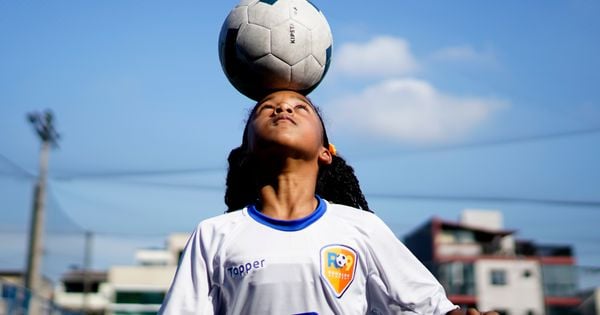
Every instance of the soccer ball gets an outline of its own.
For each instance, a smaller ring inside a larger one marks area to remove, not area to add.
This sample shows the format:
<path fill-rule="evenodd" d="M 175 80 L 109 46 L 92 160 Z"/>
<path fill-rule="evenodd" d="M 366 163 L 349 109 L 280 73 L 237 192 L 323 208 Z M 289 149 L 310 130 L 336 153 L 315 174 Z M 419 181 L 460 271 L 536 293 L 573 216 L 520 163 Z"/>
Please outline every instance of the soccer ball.
<path fill-rule="evenodd" d="M 305 95 L 311 92 L 322 80 L 330 65 L 333 41 L 331 31 L 326 19 L 319 9 L 307 0 L 242 0 L 229 14 L 222 27 L 219 39 L 219 56 L 222 67 L 227 77 L 234 87 L 243 94 L 255 100 L 259 100 L 270 92 L 283 89 L 296 91 Z"/>
<path fill-rule="evenodd" d="M 341 268 L 345 266 L 347 262 L 347 258 L 346 256 L 342 254 L 338 254 L 336 258 L 336 266 L 339 268 Z"/>

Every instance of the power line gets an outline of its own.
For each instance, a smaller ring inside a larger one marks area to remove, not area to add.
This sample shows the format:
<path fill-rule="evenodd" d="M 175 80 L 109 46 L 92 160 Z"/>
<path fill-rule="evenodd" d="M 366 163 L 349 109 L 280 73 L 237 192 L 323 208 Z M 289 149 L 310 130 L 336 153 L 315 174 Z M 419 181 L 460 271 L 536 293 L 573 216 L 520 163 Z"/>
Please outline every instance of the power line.
<path fill-rule="evenodd" d="M 599 133 L 600 127 L 594 127 L 592 128 L 557 132 L 553 133 L 526 136 L 500 139 L 493 139 L 477 142 L 455 145 L 437 147 L 426 149 L 404 151 L 393 155 L 404 155 L 434 153 L 439 152 L 497 146 L 531 142 L 535 142 Z M 226 169 L 222 167 L 207 167 L 203 168 L 164 169 L 128 170 L 113 170 L 94 172 L 82 172 L 56 176 L 52 176 L 53 179 L 63 181 L 87 179 L 108 179 L 130 177 L 142 177 L 159 176 L 182 175 L 200 173 L 221 172 Z M 382 155 L 377 156 L 382 158 Z"/>
<path fill-rule="evenodd" d="M 125 232 L 105 231 L 94 231 L 95 235 L 102 236 L 109 238 L 122 238 L 126 239 L 137 238 L 164 238 L 173 232 L 158 233 L 160 232 L 146 233 Z"/>
<path fill-rule="evenodd" d="M 600 201 L 591 200 L 559 199 L 550 199 L 515 196 L 480 196 L 458 195 L 440 195 L 389 193 L 378 193 L 365 193 L 370 198 L 387 199 L 422 200 L 441 201 L 449 201 L 460 202 L 464 201 L 471 202 L 517 203 L 539 204 L 557 206 L 565 206 L 581 208 L 599 208 L 595 210 L 600 210 Z M 163 182 L 159 182 L 135 180 L 127 180 L 123 181 L 119 181 L 128 184 L 170 189 L 179 190 L 177 189 L 197 191 L 201 190 L 218 191 L 224 191 L 224 186 L 196 184 L 187 184 Z"/>
<path fill-rule="evenodd" d="M 600 127 L 594 127 L 590 128 L 577 130 L 563 131 L 553 133 L 533 135 L 500 139 L 492 139 L 476 142 L 454 145 L 436 147 L 425 149 L 420 149 L 403 151 L 395 154 L 389 154 L 388 156 L 396 155 L 401 156 L 405 155 L 422 154 L 469 149 L 507 145 L 523 143 L 544 141 L 557 139 L 571 137 L 600 133 Z M 366 159 L 380 158 L 383 155 L 379 155 L 376 157 L 362 157 Z"/>
<path fill-rule="evenodd" d="M 411 194 L 389 193 L 366 193 L 367 197 L 383 199 L 403 199 L 422 200 L 445 201 L 457 201 L 480 202 L 509 203 L 527 203 L 558 206 L 565 206 L 585 208 L 596 208 L 592 210 L 600 210 L 600 201 L 586 200 L 571 200 L 549 199 L 521 197 L 499 196 L 488 196 L 442 195 L 425 195 Z"/>
<path fill-rule="evenodd" d="M 148 170 L 132 170 L 93 172 L 74 173 L 70 175 L 55 176 L 51 177 L 55 180 L 66 181 L 72 180 L 89 179 L 121 178 L 122 177 L 137 177 L 160 176 L 177 175 L 199 173 L 222 172 L 225 168 L 210 167 L 205 168 L 198 168 L 176 169 Z"/>
<path fill-rule="evenodd" d="M 385 199 L 408 199 L 423 200 L 446 201 L 490 202 L 505 203 L 529 203 L 549 205 L 594 208 L 600 208 L 600 201 L 584 200 L 573 200 L 549 199 L 522 197 L 500 196 L 470 196 L 458 195 L 454 196 L 446 195 L 422 195 L 394 193 L 367 193 L 367 197 Z M 221 191 L 225 188 L 222 186 L 194 184 L 186 184 L 159 182 L 129 181 L 124 182 L 130 184 L 156 187 L 160 188 L 192 190 L 196 191 L 201 190 Z"/>
<path fill-rule="evenodd" d="M 60 186 L 54 185 L 53 187 L 55 191 L 59 191 L 63 195 L 67 194 L 69 198 L 73 198 L 79 201 L 87 204 L 92 205 L 96 208 L 100 208 L 104 211 L 108 211 L 117 212 L 121 215 L 125 214 L 130 215 L 139 215 L 139 212 L 132 209 L 141 208 L 145 208 L 140 205 L 134 205 L 128 206 L 113 202 L 107 202 L 104 198 L 91 197 L 87 195 L 79 193 L 73 191 Z"/>
<path fill-rule="evenodd" d="M 79 224 L 65 211 L 63 209 L 59 202 L 53 189 L 51 188 L 49 191 L 49 197 L 51 204 L 49 208 L 49 214 L 54 213 L 58 214 L 65 222 L 74 227 L 75 231 L 62 230 L 58 230 L 58 232 L 71 233 L 75 234 L 79 233 L 83 233 L 87 230 Z M 57 232 L 49 226 L 48 230 L 53 232 Z M 48 223 L 52 222 L 49 217 Z M 63 224 L 60 225 L 63 226 Z"/>
<path fill-rule="evenodd" d="M 199 190 L 224 191 L 224 186 L 199 184 L 186 184 L 163 182 L 148 181 L 132 180 L 119 180 L 119 183 L 135 185 L 163 188 L 187 190 L 197 191 Z"/>
<path fill-rule="evenodd" d="M 581 272 L 592 274 L 600 274 L 600 266 L 582 266 L 580 265 L 575 267 L 581 270 Z"/>
<path fill-rule="evenodd" d="M 19 176 L 22 177 L 31 178 L 35 178 L 36 176 L 32 173 L 28 171 L 14 162 L 3 154 L 1 152 L 0 155 L 0 159 L 4 160 L 12 169 L 16 170 Z M 14 176 L 15 174 L 0 172 L 0 174 L 3 174 L 10 175 Z"/>

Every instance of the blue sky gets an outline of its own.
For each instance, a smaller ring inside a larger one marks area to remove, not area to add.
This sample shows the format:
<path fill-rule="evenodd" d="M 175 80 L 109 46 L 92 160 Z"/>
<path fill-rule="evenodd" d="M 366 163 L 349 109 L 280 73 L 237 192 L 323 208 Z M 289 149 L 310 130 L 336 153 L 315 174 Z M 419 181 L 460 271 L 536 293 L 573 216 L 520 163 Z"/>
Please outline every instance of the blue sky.
<path fill-rule="evenodd" d="M 354 166 L 373 209 L 401 236 L 434 215 L 454 221 L 464 208 L 503 210 L 506 228 L 518 230 L 517 236 L 543 243 L 573 244 L 580 265 L 600 266 L 600 239 L 597 230 L 600 208 L 546 203 L 487 201 L 477 197 L 580 201 L 600 201 L 600 88 L 599 2 L 595 1 L 457 1 L 435 2 L 415 1 L 314 1 L 327 16 L 335 38 L 331 71 L 311 97 L 323 110 L 330 137 L 344 157 Z M 222 73 L 218 60 L 217 41 L 222 21 L 237 1 L 164 1 L 31 2 L 1 1 L 0 6 L 0 155 L 0 269 L 23 268 L 33 182 L 18 169 L 36 174 L 39 143 L 25 119 L 26 112 L 51 108 L 56 115 L 61 147 L 52 152 L 47 214 L 45 272 L 54 277 L 82 261 L 84 229 L 96 232 L 93 267 L 100 269 L 113 264 L 131 264 L 135 247 L 159 247 L 168 233 L 191 231 L 199 220 L 223 212 L 223 187 L 227 152 L 240 143 L 244 120 L 253 102 L 235 91 Z M 193 170 L 186 172 L 149 176 L 109 176 L 115 172 Z M 494 144 L 499 141 L 548 135 L 542 139 Z M 555 136 L 575 131 L 586 131 L 572 136 Z M 398 198 L 380 198 L 384 193 Z"/>

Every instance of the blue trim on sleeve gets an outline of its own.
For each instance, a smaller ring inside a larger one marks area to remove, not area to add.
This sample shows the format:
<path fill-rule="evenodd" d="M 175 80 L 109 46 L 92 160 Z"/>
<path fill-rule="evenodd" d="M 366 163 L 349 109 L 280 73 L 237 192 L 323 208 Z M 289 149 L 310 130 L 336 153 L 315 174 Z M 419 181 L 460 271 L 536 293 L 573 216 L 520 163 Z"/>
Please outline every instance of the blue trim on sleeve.
<path fill-rule="evenodd" d="M 327 206 L 323 199 L 317 196 L 318 204 L 314 212 L 306 217 L 300 219 L 294 220 L 282 220 L 274 219 L 263 214 L 257 210 L 254 204 L 248 206 L 247 209 L 249 216 L 259 223 L 278 230 L 283 231 L 289 232 L 298 231 L 303 229 L 309 226 L 323 216 L 326 211 Z"/>

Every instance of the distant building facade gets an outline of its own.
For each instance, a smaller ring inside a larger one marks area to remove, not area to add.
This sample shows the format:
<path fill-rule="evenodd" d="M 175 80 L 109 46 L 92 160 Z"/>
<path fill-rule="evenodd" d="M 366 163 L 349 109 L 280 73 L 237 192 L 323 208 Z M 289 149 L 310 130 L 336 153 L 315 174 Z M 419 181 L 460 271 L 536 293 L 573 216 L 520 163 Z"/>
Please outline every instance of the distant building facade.
<path fill-rule="evenodd" d="M 148 315 L 157 313 L 174 276 L 182 252 L 190 234 L 171 234 L 167 240 L 165 249 L 144 249 L 136 251 L 136 265 L 128 266 L 113 266 L 106 272 L 93 272 L 73 271 L 64 275 L 56 289 L 56 303 L 64 308 L 77 311 L 83 311 L 87 314 L 125 315 Z"/>
<path fill-rule="evenodd" d="M 105 314 L 109 302 L 109 298 L 111 294 L 111 289 L 107 281 L 107 272 L 99 271 L 92 271 L 74 270 L 68 272 L 61 277 L 60 281 L 55 288 L 55 303 L 65 309 L 75 312 L 85 313 L 87 315 L 98 315 Z"/>
<path fill-rule="evenodd" d="M 53 302 L 53 289 L 51 280 L 45 277 L 42 277 L 41 285 L 38 292 L 34 294 L 24 287 L 24 280 L 25 276 L 22 271 L 4 270 L 0 270 L 0 315 L 25 314 L 29 313 L 29 303 L 31 299 L 36 299 L 41 308 L 42 312 L 46 313 L 63 314 L 56 306 Z"/>
<path fill-rule="evenodd" d="M 404 243 L 442 283 L 451 301 L 465 307 L 476 307 L 482 310 L 496 310 L 502 314 L 517 315 L 566 315 L 579 314 L 578 307 L 582 299 L 577 296 L 577 276 L 575 268 L 575 260 L 570 246 L 539 245 L 533 242 L 514 240 L 513 231 L 503 229 L 501 213 L 496 211 L 481 211 L 472 210 L 463 212 L 460 222 L 451 222 L 433 218 L 405 237 Z"/>

